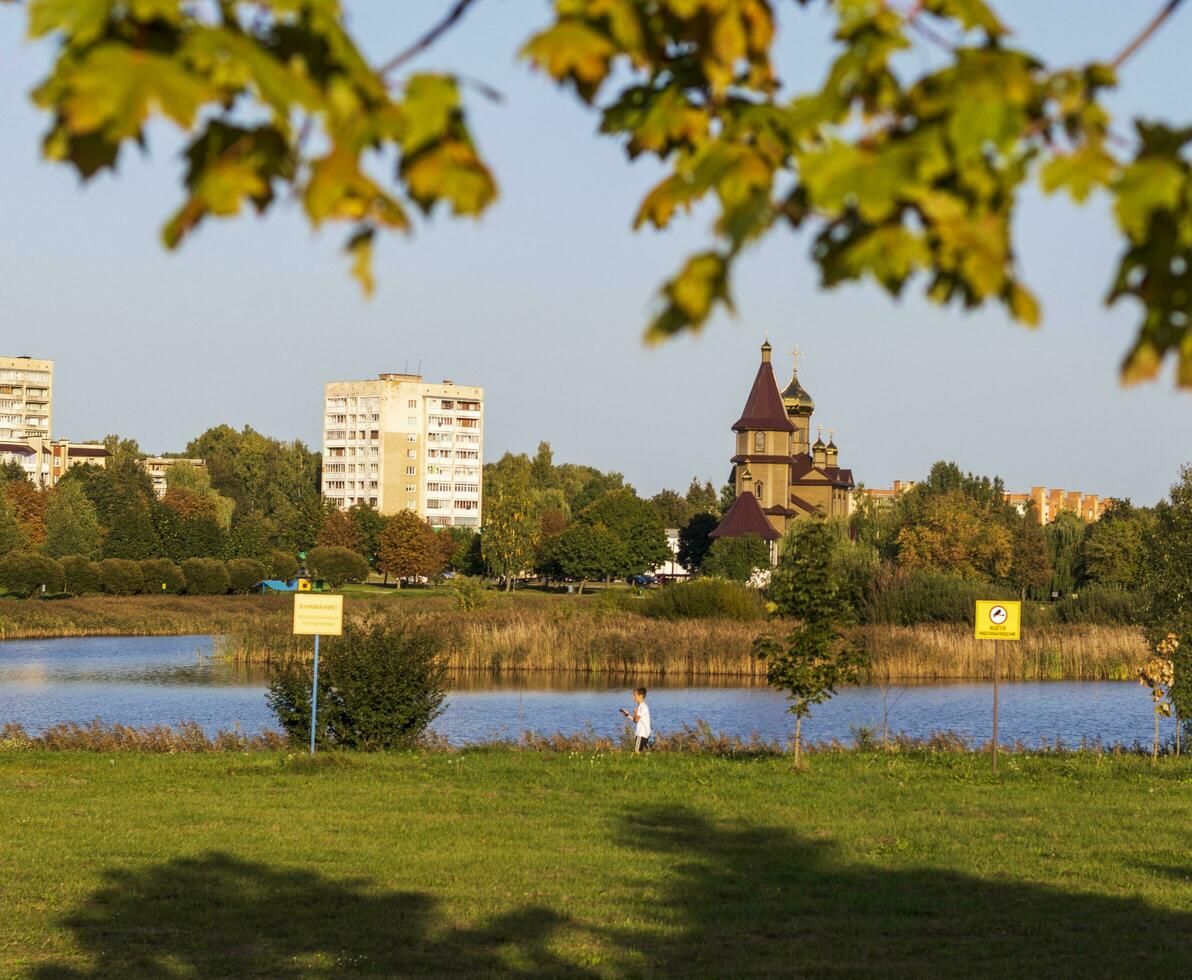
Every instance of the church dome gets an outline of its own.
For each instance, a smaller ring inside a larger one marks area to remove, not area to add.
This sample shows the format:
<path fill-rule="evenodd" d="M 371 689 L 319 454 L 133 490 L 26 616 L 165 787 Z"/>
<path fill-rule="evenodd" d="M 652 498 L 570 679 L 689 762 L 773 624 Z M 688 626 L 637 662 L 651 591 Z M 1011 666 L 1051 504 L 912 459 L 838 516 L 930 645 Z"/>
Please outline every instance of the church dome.
<path fill-rule="evenodd" d="M 788 415 L 811 415 L 815 407 L 813 399 L 807 391 L 799 382 L 796 371 L 792 373 L 791 380 L 782 392 L 782 399 Z"/>

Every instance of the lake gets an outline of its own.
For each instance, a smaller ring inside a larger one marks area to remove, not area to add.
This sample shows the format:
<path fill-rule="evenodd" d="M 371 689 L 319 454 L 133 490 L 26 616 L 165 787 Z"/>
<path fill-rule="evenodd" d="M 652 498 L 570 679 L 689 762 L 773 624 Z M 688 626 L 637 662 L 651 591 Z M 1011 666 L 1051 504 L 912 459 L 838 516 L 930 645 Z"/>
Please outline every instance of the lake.
<path fill-rule="evenodd" d="M 265 699 L 268 668 L 232 664 L 214 657 L 212 637 L 98 637 L 0 642 L 0 724 L 18 722 L 33 734 L 61 721 L 87 723 L 93 719 L 138 727 L 197 721 L 208 733 L 237 727 L 249 733 L 277 727 Z M 755 732 L 768 740 L 786 738 L 794 726 L 783 696 L 761 685 L 711 682 L 527 674 L 503 677 L 458 675 L 435 728 L 455 744 L 518 736 L 523 730 L 546 734 L 591 731 L 612 737 L 624 730 L 618 707 L 631 707 L 630 687 L 645 682 L 656 730 L 667 732 L 704 719 L 714 730 L 745 737 Z M 1149 743 L 1153 727 L 1149 691 L 1136 683 L 1104 681 L 1003 682 L 1000 691 L 1000 739 L 1005 743 L 1061 740 L 1072 747 L 1084 740 L 1115 744 Z M 992 687 L 986 682 L 848 688 L 815 710 L 803 727 L 808 740 L 850 739 L 857 726 L 881 728 L 885 711 L 891 731 L 918 737 L 949 730 L 981 742 L 989 737 Z M 1163 738 L 1174 736 L 1174 722 L 1161 720 Z"/>

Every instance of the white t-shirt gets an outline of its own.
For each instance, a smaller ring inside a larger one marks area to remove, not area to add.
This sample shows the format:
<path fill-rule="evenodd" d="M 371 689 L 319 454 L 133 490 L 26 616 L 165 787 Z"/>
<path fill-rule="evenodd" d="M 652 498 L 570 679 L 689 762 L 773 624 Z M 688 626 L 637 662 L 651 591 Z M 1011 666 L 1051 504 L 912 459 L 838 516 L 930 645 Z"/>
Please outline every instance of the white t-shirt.
<path fill-rule="evenodd" d="M 635 735 L 638 737 L 650 738 L 651 734 L 651 729 L 650 712 L 647 704 L 643 701 L 637 707 L 637 711 L 638 719 L 636 724 Z"/>

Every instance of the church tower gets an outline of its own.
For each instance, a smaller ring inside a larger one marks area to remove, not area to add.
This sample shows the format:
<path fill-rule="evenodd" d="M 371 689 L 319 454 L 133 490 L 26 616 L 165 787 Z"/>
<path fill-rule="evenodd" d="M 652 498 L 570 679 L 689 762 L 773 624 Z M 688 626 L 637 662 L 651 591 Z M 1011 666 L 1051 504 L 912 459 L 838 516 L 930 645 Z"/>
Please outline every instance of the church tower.
<path fill-rule="evenodd" d="M 796 347 L 790 353 L 794 362 L 790 381 L 782 393 L 782 399 L 785 410 L 794 428 L 792 455 L 806 454 L 810 452 L 810 421 L 815 409 L 814 400 L 798 380 L 798 361 L 802 352 Z"/>
<path fill-rule="evenodd" d="M 777 386 L 771 361 L 772 348 L 768 341 L 761 346 L 761 362 L 741 416 L 732 427 L 736 435 L 736 453 L 733 458 L 736 495 L 750 492 L 755 495 L 760 506 L 779 532 L 785 530 L 791 459 L 796 428 L 787 412 Z"/>

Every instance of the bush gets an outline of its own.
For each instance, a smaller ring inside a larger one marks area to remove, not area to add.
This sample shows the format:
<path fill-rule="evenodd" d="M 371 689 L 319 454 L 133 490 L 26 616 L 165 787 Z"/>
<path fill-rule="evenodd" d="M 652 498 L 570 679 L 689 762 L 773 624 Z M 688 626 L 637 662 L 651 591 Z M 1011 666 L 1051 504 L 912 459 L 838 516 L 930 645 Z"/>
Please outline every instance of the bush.
<path fill-rule="evenodd" d="M 140 564 L 136 561 L 128 559 L 110 558 L 98 563 L 101 587 L 104 593 L 115 595 L 135 595 L 144 589 L 144 579 Z"/>
<path fill-rule="evenodd" d="M 64 572 L 62 567 L 57 561 L 40 554 L 25 552 L 13 552 L 0 559 L 0 589 L 24 597 L 42 593 L 60 593 L 64 587 Z"/>
<path fill-rule="evenodd" d="M 893 625 L 912 625 L 926 623 L 972 623 L 977 599 L 1015 599 L 1019 596 L 1013 589 L 959 576 L 951 573 L 913 570 L 887 566 L 875 577 L 867 597 L 857 610 L 859 620 L 863 623 Z"/>
<path fill-rule="evenodd" d="M 178 594 L 186 590 L 186 580 L 180 567 L 175 563 L 167 558 L 145 560 L 140 563 L 142 573 L 145 592 L 149 594 Z"/>
<path fill-rule="evenodd" d="M 344 636 L 327 638 L 321 655 L 316 740 L 319 745 L 330 748 L 376 750 L 403 747 L 415 743 L 441 711 L 446 692 L 446 666 L 440 658 L 441 638 L 431 631 L 377 621 L 364 625 L 346 624 Z M 296 743 L 305 744 L 310 736 L 311 664 L 290 661 L 270 684 L 268 699 L 283 729 Z"/>
<path fill-rule="evenodd" d="M 482 579 L 459 574 L 455 574 L 450 580 L 448 587 L 458 608 L 464 611 L 471 611 L 486 606 L 492 595 L 486 590 Z"/>
<path fill-rule="evenodd" d="M 714 539 L 699 568 L 703 574 L 742 583 L 749 583 L 756 571 L 764 571 L 771 568 L 770 551 L 769 545 L 757 535 L 752 533 L 739 537 Z"/>
<path fill-rule="evenodd" d="M 1135 593 L 1106 586 L 1090 585 L 1079 590 L 1074 598 L 1067 598 L 1054 603 L 1053 608 L 1056 621 L 1063 623 L 1110 625 L 1133 625 L 1139 623 L 1139 602 Z"/>
<path fill-rule="evenodd" d="M 244 558 L 237 558 L 227 561 L 227 567 L 231 589 L 235 593 L 242 594 L 250 592 L 253 588 L 267 577 L 267 572 L 264 564 L 254 559 Z"/>
<path fill-rule="evenodd" d="M 99 569 L 97 564 L 81 554 L 62 557 L 59 561 L 64 570 L 64 588 L 66 592 L 76 595 L 99 592 L 101 588 L 101 578 Z"/>
<path fill-rule="evenodd" d="M 370 571 L 367 561 L 359 553 L 343 547 L 333 546 L 322 546 L 313 548 L 308 552 L 307 563 L 312 574 L 315 578 L 324 580 L 335 589 L 347 582 L 361 582 L 368 578 Z"/>
<path fill-rule="evenodd" d="M 285 551 L 275 550 L 270 553 L 268 564 L 268 577 L 278 580 L 288 581 L 296 577 L 299 570 L 299 563 L 293 555 Z"/>
<path fill-rule="evenodd" d="M 231 582 L 227 567 L 220 560 L 209 558 L 192 558 L 182 562 L 182 570 L 185 578 L 187 592 L 192 595 L 224 595 L 230 590 Z"/>
<path fill-rule="evenodd" d="M 644 605 L 643 612 L 647 615 L 668 619 L 703 618 L 720 618 L 744 621 L 761 620 L 765 615 L 764 603 L 758 592 L 738 583 L 717 579 L 697 579 L 668 585 L 652 594 Z"/>

